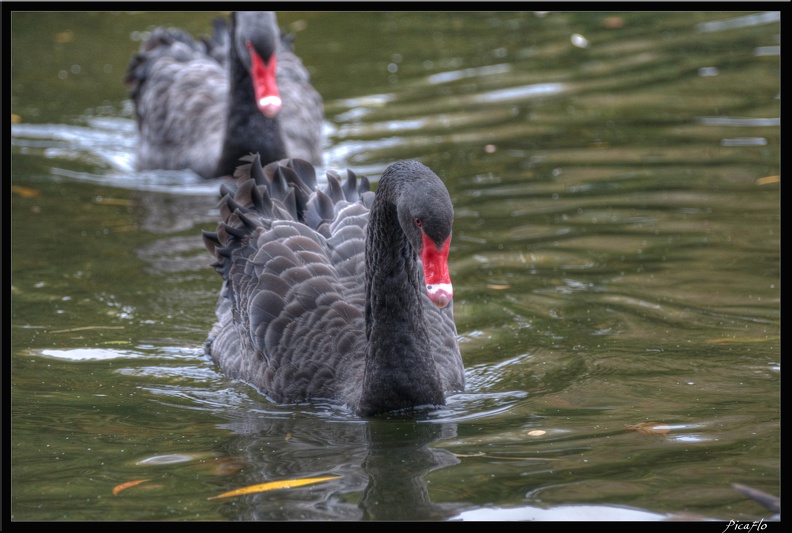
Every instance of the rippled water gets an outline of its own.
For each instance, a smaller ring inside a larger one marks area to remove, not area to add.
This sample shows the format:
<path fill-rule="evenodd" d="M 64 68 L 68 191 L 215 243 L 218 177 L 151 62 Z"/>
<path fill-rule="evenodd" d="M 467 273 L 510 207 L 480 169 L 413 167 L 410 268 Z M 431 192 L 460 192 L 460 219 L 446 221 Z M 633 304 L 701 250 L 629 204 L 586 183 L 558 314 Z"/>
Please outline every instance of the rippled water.
<path fill-rule="evenodd" d="M 736 483 L 780 495 L 780 15 L 776 13 L 314 13 L 279 13 L 281 25 L 297 33 L 296 46 L 326 102 L 326 168 L 350 168 L 375 180 L 394 159 L 417 158 L 439 173 L 451 192 L 456 214 L 450 267 L 455 287 L 455 314 L 469 385 L 444 408 L 422 418 L 361 420 L 333 405 L 280 406 L 218 373 L 202 353 L 220 287 L 199 233 L 216 225 L 216 187 L 187 172 L 134 171 L 135 127 L 120 78 L 144 31 L 162 22 L 206 33 L 213 13 L 11 13 L 11 404 L 11 520 L 437 519 L 637 520 L 669 518 L 739 520 L 770 518 L 776 513 L 732 487 Z M 224 492 L 259 483 L 331 477 L 308 485 L 213 499 Z"/>

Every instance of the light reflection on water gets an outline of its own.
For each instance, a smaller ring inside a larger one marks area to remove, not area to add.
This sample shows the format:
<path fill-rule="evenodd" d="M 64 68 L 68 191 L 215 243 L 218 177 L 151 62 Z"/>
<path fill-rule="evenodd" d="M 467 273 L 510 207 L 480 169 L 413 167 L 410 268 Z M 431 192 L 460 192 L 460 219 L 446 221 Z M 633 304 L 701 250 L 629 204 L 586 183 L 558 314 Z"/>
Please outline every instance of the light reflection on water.
<path fill-rule="evenodd" d="M 35 25 L 47 34 L 15 65 L 12 104 L 21 121 L 12 125 L 12 182 L 24 189 L 13 197 L 12 362 L 12 520 L 237 519 L 663 519 L 682 512 L 725 520 L 769 516 L 769 511 L 731 487 L 737 481 L 776 494 L 779 481 L 780 282 L 779 133 L 778 14 L 622 14 L 607 22 L 597 13 L 489 14 L 357 14 L 357 23 L 334 13 L 291 13 L 281 23 L 308 22 L 295 41 L 326 100 L 327 168 L 348 167 L 375 180 L 392 159 L 416 157 L 437 171 L 449 186 L 456 213 L 451 268 L 456 290 L 455 314 L 467 371 L 467 391 L 450 397 L 448 406 L 410 418 L 362 421 L 335 404 L 275 405 L 252 388 L 225 378 L 203 356 L 202 344 L 212 321 L 220 284 L 200 240 L 200 230 L 214 227 L 216 187 L 187 172 L 134 172 L 134 123 L 119 80 L 140 32 L 160 20 L 153 14 L 100 14 L 83 26 L 66 16 Z M 208 497 L 253 483 L 329 475 L 341 478 L 311 487 L 209 502 Z M 347 42 L 371 31 L 386 36 L 392 50 L 372 46 L 346 51 Z M 208 28 L 209 17 L 198 13 L 181 15 L 192 28 Z M 630 429 L 647 422 L 668 430 L 662 435 Z M 152 478 L 114 496 L 113 486 Z M 100 43 L 109 56 L 95 61 Z"/>

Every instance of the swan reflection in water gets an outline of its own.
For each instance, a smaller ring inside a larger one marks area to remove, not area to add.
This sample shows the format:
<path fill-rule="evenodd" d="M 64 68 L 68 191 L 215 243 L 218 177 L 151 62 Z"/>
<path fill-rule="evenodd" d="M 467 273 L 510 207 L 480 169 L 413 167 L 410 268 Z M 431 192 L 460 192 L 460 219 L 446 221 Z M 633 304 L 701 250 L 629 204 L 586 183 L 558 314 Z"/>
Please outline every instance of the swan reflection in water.
<path fill-rule="evenodd" d="M 459 463 L 459 458 L 436 444 L 456 436 L 456 424 L 427 422 L 410 419 L 372 419 L 365 422 L 312 420 L 299 416 L 283 420 L 251 413 L 245 419 L 232 422 L 227 427 L 240 434 L 223 444 L 222 453 L 240 464 L 239 472 L 217 492 L 270 481 L 334 475 L 339 478 L 308 486 L 240 496 L 222 503 L 219 511 L 230 519 L 240 520 L 445 520 L 464 509 L 462 504 L 432 502 L 426 476 L 432 472 Z M 344 464 L 333 463 L 339 455 L 348 458 Z M 327 447 L 333 447 L 334 454 L 327 454 Z"/>

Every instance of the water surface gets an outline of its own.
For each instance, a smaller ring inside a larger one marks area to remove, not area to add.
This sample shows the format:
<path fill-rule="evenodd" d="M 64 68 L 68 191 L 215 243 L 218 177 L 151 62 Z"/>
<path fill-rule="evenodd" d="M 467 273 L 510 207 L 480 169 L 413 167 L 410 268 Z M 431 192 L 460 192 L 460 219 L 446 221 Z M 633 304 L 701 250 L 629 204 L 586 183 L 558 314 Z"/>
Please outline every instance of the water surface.
<path fill-rule="evenodd" d="M 326 103 L 326 168 L 350 168 L 375 180 L 392 160 L 414 157 L 434 169 L 449 187 L 456 213 L 450 262 L 461 351 L 467 368 L 467 391 L 449 398 L 447 407 L 414 419 L 361 420 L 335 405 L 276 406 L 250 387 L 222 376 L 202 353 L 221 285 L 199 233 L 216 227 L 216 187 L 187 172 L 134 171 L 135 124 L 121 78 L 144 33 L 158 24 L 174 24 L 195 33 L 208 32 L 213 13 L 27 13 L 11 15 L 11 341 L 10 346 L 11 520 L 43 520 L 430 519 L 658 519 L 672 517 L 755 520 L 775 513 L 732 487 L 735 482 L 780 495 L 780 15 L 776 13 L 412 13 L 279 12 L 281 26 L 296 33 L 296 46 Z M 261 482 L 333 477 L 300 487 L 215 499 L 221 493 Z"/>

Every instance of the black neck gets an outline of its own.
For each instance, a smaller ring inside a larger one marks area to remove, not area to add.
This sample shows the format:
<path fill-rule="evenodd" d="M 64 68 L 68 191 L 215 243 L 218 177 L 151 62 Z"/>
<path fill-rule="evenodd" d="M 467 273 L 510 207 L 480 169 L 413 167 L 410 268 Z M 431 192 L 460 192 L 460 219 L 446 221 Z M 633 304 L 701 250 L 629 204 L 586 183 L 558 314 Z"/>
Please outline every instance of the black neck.
<path fill-rule="evenodd" d="M 422 293 L 424 289 L 417 255 L 400 228 L 395 206 L 387 201 L 379 202 L 375 200 L 369 219 L 366 244 L 366 286 L 367 298 L 366 317 L 367 351 L 362 393 L 359 410 L 365 415 L 428 404 L 439 405 L 444 402 L 442 387 L 430 348 L 429 335 L 424 317 Z"/>
<path fill-rule="evenodd" d="M 239 158 L 252 153 L 259 153 L 262 165 L 288 157 L 278 117 L 266 118 L 257 108 L 253 84 L 247 67 L 238 56 L 233 41 L 229 46 L 229 98 L 227 107 L 228 111 L 224 144 L 217 171 L 218 176 L 231 175 L 240 163 Z"/>

